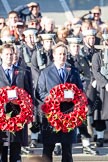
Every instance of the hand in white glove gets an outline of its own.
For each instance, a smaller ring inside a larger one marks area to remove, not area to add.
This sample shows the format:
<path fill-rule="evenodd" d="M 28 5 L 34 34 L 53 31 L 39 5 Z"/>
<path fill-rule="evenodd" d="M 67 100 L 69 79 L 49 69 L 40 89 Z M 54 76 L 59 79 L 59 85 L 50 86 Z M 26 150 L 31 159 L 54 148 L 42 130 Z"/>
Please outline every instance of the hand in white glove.
<path fill-rule="evenodd" d="M 108 82 L 105 86 L 106 90 L 107 92 L 108 90 Z"/>
<path fill-rule="evenodd" d="M 95 79 L 92 83 L 92 87 L 95 88 L 96 88 L 96 81 Z"/>
<path fill-rule="evenodd" d="M 28 3 L 27 5 L 29 8 L 33 6 L 37 6 L 37 3 L 33 2 Z"/>

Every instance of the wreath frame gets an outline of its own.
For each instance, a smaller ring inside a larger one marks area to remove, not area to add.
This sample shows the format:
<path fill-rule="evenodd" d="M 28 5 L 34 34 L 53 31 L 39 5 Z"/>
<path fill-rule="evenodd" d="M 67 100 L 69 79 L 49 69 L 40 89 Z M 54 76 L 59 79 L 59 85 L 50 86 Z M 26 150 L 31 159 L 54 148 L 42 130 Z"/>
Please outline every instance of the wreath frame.
<path fill-rule="evenodd" d="M 0 88 L 0 130 L 3 131 L 8 131 L 13 133 L 21 130 L 22 128 L 23 130 L 24 125 L 29 123 L 33 121 L 33 108 L 32 99 L 30 95 L 23 89 L 16 86 L 10 86 L 12 87 L 7 86 L 5 87 Z M 10 117 L 12 116 L 10 114 L 6 114 L 5 112 L 4 105 L 8 103 L 8 102 L 12 102 L 13 100 L 18 106 L 19 104 L 20 110 L 19 114 L 14 117 Z M 10 100 L 8 99 L 7 90 L 16 90 L 18 97 L 19 98 Z"/>
<path fill-rule="evenodd" d="M 41 108 L 42 108 L 43 113 L 44 112 L 47 119 L 51 126 L 53 126 L 54 130 L 57 132 L 61 131 L 64 132 L 69 132 L 82 124 L 86 119 L 88 109 L 87 108 L 87 103 L 88 105 L 87 99 L 85 93 L 81 90 L 74 84 L 68 83 L 64 83 L 66 84 L 60 84 L 56 86 L 51 89 L 49 94 L 45 99 L 44 103 Z M 64 90 L 72 90 L 74 93 L 74 98 L 70 100 L 74 103 L 74 106 L 73 111 L 67 114 L 64 114 L 60 109 L 60 103 L 64 101 Z"/>

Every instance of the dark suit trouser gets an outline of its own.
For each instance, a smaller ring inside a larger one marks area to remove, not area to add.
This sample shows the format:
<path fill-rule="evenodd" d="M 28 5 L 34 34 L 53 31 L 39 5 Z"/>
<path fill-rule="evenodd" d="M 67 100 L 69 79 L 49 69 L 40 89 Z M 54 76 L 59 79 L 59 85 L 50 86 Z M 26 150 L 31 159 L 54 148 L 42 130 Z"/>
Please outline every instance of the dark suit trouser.
<path fill-rule="evenodd" d="M 73 162 L 72 155 L 72 144 L 63 144 L 62 142 L 62 162 Z M 43 144 L 43 159 L 46 158 L 50 161 L 47 162 L 53 162 L 52 155 L 55 145 L 56 144 Z"/>
<path fill-rule="evenodd" d="M 106 128 L 106 124 L 105 120 L 94 120 L 93 124 L 92 125 L 96 130 L 97 131 L 104 131 Z"/>
<path fill-rule="evenodd" d="M 66 144 L 62 143 L 62 162 L 73 162 L 72 155 L 72 144 Z"/>
<path fill-rule="evenodd" d="M 77 128 L 79 128 L 79 131 L 81 135 L 82 136 L 86 138 L 90 138 L 90 134 L 88 132 L 87 125 L 83 124 Z"/>
<path fill-rule="evenodd" d="M 17 162 L 17 160 L 21 160 L 21 147 L 20 143 L 14 142 L 12 143 L 10 143 L 10 153 L 9 162 Z M 1 156 L 2 162 L 8 162 L 8 147 L 7 146 L 3 146 L 2 157 Z"/>

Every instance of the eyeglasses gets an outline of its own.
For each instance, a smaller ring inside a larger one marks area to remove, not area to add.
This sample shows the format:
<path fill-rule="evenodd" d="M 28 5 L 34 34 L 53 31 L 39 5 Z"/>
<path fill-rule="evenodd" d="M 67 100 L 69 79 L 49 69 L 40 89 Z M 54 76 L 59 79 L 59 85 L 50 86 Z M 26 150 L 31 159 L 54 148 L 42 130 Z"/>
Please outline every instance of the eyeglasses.
<path fill-rule="evenodd" d="M 6 24 L 1 22 L 0 25 L 4 24 L 2 25 L 4 25 Z"/>
<path fill-rule="evenodd" d="M 22 25 L 17 25 L 16 28 L 24 28 L 24 26 Z"/>
<path fill-rule="evenodd" d="M 100 15 L 100 13 L 92 13 L 95 15 Z"/>

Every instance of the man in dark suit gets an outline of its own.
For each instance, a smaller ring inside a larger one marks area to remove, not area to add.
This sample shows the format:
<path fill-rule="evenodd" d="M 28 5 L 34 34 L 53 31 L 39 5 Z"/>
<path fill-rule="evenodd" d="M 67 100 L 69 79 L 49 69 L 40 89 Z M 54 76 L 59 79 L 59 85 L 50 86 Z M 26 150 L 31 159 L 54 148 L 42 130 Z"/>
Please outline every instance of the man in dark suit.
<path fill-rule="evenodd" d="M 62 83 L 66 83 L 66 82 L 75 84 L 79 87 L 78 88 L 82 89 L 82 84 L 77 70 L 75 69 L 77 68 L 71 68 L 71 66 L 70 64 L 66 64 L 67 54 L 67 50 L 68 52 L 67 46 L 61 42 L 58 42 L 55 46 L 53 52 L 54 62 L 41 72 L 40 76 L 39 77 L 37 89 L 37 96 L 40 100 L 44 102 L 45 97 L 48 96 L 48 95 L 50 91 L 53 87 Z M 54 149 L 55 145 L 55 143 L 60 142 L 62 146 L 62 162 L 73 162 L 72 155 L 72 144 L 76 137 L 76 132 L 75 130 L 71 131 L 68 133 L 64 133 L 61 131 L 57 133 L 53 131 L 53 128 L 48 122 L 44 115 L 43 117 L 42 126 L 42 131 L 43 149 L 43 157 L 46 157 L 52 162 L 52 153 Z M 63 109 L 67 110 L 68 108 L 67 104 L 71 105 L 71 112 L 73 106 L 72 102 L 67 103 L 67 99 L 66 99 L 63 106 Z M 61 77 L 60 72 L 61 68 L 63 70 L 64 76 L 63 78 Z"/>
<path fill-rule="evenodd" d="M 30 83 L 28 80 L 28 76 L 30 77 L 31 75 L 30 71 L 29 71 L 24 68 L 19 67 L 21 66 L 14 66 L 13 64 L 13 60 L 14 50 L 13 46 L 9 44 L 4 44 L 2 48 L 2 55 L 1 53 L 2 64 L 0 67 L 0 87 L 11 86 L 15 85 L 16 86 L 25 89 L 30 95 L 32 90 L 31 90 L 32 88 Z M 8 146 L 10 146 L 10 162 L 21 162 L 21 148 L 22 144 L 23 146 L 28 144 L 28 140 L 27 125 L 25 125 L 23 129 L 21 131 L 15 132 L 15 135 L 11 134 L 13 133 L 6 132 L 8 138 L 6 140 L 3 144 L 3 146 L 1 154 L 1 158 L 2 162 L 7 162 L 8 160 L 7 161 L 8 150 Z M 19 106 L 14 103 L 10 101 L 6 106 L 6 108 L 5 113 L 9 113 L 9 110 L 12 111 L 14 116 L 17 115 L 15 111 L 14 113 L 14 108 L 15 110 L 19 110 L 17 112 L 18 114 L 20 110 Z M 28 72 L 28 75 L 27 74 Z"/>

